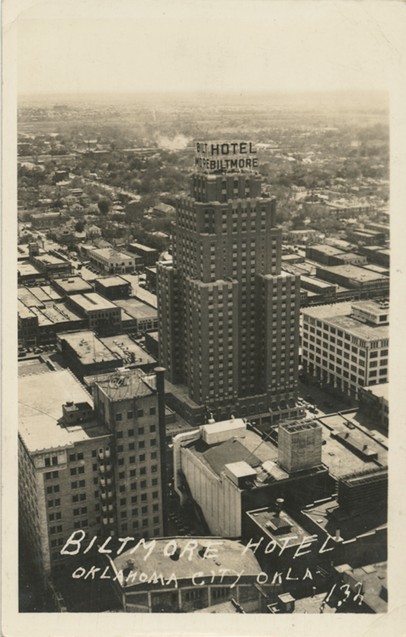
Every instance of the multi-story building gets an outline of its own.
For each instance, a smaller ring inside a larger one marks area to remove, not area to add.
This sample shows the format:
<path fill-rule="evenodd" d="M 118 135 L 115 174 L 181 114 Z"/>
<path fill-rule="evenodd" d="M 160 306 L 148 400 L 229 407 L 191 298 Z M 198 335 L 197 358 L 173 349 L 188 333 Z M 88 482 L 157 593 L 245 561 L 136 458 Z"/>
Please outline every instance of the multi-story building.
<path fill-rule="evenodd" d="M 128 298 L 131 293 L 131 284 L 120 276 L 112 276 L 108 277 L 105 277 L 95 280 L 95 289 L 98 293 L 107 298 L 111 300 L 124 298 Z"/>
<path fill-rule="evenodd" d="M 86 293 L 82 294 L 75 294 L 68 297 L 67 302 L 72 308 L 87 318 L 89 329 L 104 333 L 119 333 L 121 330 L 121 308 L 116 306 L 115 304 L 96 293 Z"/>
<path fill-rule="evenodd" d="M 154 265 L 158 259 L 159 255 L 158 250 L 145 245 L 133 242 L 135 243 L 130 243 L 128 247 L 129 251 L 135 254 L 142 259 L 142 264 L 144 267 Z"/>
<path fill-rule="evenodd" d="M 112 248 L 97 248 L 88 250 L 88 258 L 93 265 L 100 270 L 107 273 L 130 273 L 134 272 L 135 264 L 135 258 L 126 253 L 120 252 Z"/>
<path fill-rule="evenodd" d="M 359 399 L 360 413 L 366 415 L 370 421 L 372 423 L 383 428 L 387 433 L 389 425 L 389 383 L 383 383 L 381 384 L 373 385 L 360 388 L 359 395 Z"/>
<path fill-rule="evenodd" d="M 135 537 L 162 535 L 164 527 L 162 486 L 165 478 L 161 456 L 165 459 L 165 447 L 160 445 L 161 435 L 159 419 L 164 399 L 159 401 L 154 375 L 147 376 L 134 370 L 124 374 L 111 377 L 94 388 L 95 408 L 91 397 L 68 370 L 63 370 L 20 377 L 19 450 L 20 529 L 32 549 L 32 556 L 42 574 L 47 576 L 66 558 L 60 550 L 73 532 L 79 529 L 85 531 L 87 540 L 96 535 L 103 537 L 127 535 L 130 531 Z M 157 384 L 162 389 L 163 378 Z"/>
<path fill-rule="evenodd" d="M 111 372 L 123 365 L 122 359 L 114 353 L 90 330 L 83 330 L 72 332 L 65 332 L 58 335 L 57 341 L 58 349 L 61 353 L 65 362 L 80 380 L 89 375 Z"/>
<path fill-rule="evenodd" d="M 221 144 L 198 144 L 197 171 L 192 175 L 190 196 L 180 199 L 177 208 L 177 221 L 173 239 L 173 264 L 158 262 L 158 293 L 160 348 L 160 362 L 167 370 L 167 381 L 185 388 L 185 405 L 192 403 L 203 413 L 202 406 L 215 413 L 218 419 L 232 414 L 257 416 L 272 420 L 272 414 L 283 403 L 297 416 L 295 401 L 298 362 L 300 279 L 281 270 L 281 234 L 275 223 L 275 200 L 261 195 L 261 176 L 251 169 L 258 164 L 254 150 L 249 143 Z"/>
<path fill-rule="evenodd" d="M 72 270 L 72 266 L 69 261 L 60 257 L 50 253 L 44 254 L 32 257 L 31 261 L 34 266 L 47 277 L 58 277 L 71 274 Z"/>
<path fill-rule="evenodd" d="M 284 440 L 281 424 L 271 440 L 267 435 L 263 437 L 248 427 L 245 419 L 237 419 L 204 425 L 197 429 L 177 435 L 174 439 L 174 486 L 182 504 L 195 503 L 196 515 L 204 521 L 211 533 L 225 537 L 241 537 L 246 511 L 266 506 L 280 497 L 286 498 L 290 506 L 302 506 L 316 498 L 329 496 L 335 488 L 335 482 L 328 474 L 328 469 L 322 459 L 322 446 L 321 425 L 317 423 L 306 423 L 306 429 L 298 434 L 294 431 L 288 432 Z M 300 427 L 300 423 L 288 423 L 293 427 Z M 275 438 L 281 439 L 278 448 Z"/>
<path fill-rule="evenodd" d="M 350 395 L 357 396 L 360 387 L 372 384 L 384 383 L 388 382 L 388 360 L 389 330 L 388 323 L 389 307 L 388 302 L 360 301 L 348 302 L 303 309 L 302 361 L 304 370 L 318 378 L 323 383 L 329 384 Z"/>
<path fill-rule="evenodd" d="M 53 280 L 52 284 L 54 289 L 61 295 L 64 297 L 69 296 L 73 294 L 81 294 L 89 292 L 93 292 L 93 286 L 79 276 L 72 276 L 72 277 Z"/>

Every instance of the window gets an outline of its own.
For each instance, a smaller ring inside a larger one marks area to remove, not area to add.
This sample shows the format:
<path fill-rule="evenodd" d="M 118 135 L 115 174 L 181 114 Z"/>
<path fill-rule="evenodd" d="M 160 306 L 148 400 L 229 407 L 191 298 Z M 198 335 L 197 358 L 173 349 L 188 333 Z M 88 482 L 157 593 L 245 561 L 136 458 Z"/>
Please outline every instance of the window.
<path fill-rule="evenodd" d="M 150 407 L 149 411 L 150 415 L 155 415 L 156 413 L 156 407 L 154 406 L 152 407 Z"/>
<path fill-rule="evenodd" d="M 127 431 L 129 437 L 135 436 L 134 435 L 134 429 L 129 429 L 128 432 Z"/>
<path fill-rule="evenodd" d="M 77 454 L 77 460 L 83 460 L 84 456 L 85 455 L 81 452 Z"/>
<path fill-rule="evenodd" d="M 127 419 L 132 419 L 133 417 L 133 411 L 128 411 L 127 414 Z"/>
<path fill-rule="evenodd" d="M 137 417 L 141 417 L 145 414 L 144 413 L 143 409 L 138 409 L 137 412 Z"/>
<path fill-rule="evenodd" d="M 116 413 L 115 417 L 116 421 L 122 421 L 122 414 L 120 413 Z"/>

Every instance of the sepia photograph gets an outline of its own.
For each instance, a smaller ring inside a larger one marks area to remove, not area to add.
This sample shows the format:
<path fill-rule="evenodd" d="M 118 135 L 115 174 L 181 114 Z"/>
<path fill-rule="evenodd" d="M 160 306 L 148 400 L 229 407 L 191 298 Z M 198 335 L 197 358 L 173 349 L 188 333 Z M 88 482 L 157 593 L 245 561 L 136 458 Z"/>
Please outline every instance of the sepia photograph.
<path fill-rule="evenodd" d="M 402 3 L 360 2 L 281 2 L 274 0 L 143 1 L 71 0 L 65 3 L 36 2 L 6 3 L 9 55 L 4 55 L 8 121 L 4 142 L 11 145 L 5 183 L 10 234 L 5 237 L 8 318 L 3 325 L 3 351 L 12 360 L 3 393 L 8 404 L 5 482 L 13 489 L 9 534 L 2 550 L 16 543 L 11 602 L 21 620 L 43 628 L 42 635 L 77 635 L 68 622 L 87 617 L 91 632 L 137 613 L 138 634 L 148 634 L 143 615 L 162 614 L 169 634 L 181 614 L 255 615 L 228 619 L 243 632 L 227 633 L 222 616 L 193 621 L 175 634 L 282 634 L 278 621 L 297 629 L 303 621 L 328 622 L 330 634 L 367 634 L 368 615 L 379 616 L 381 633 L 390 614 L 395 636 L 403 634 L 397 616 L 399 593 L 387 573 L 404 559 L 397 542 L 404 502 L 399 499 L 402 463 L 394 452 L 401 450 L 405 412 L 399 399 L 404 385 L 400 305 L 403 270 L 396 256 L 403 227 L 396 224 L 401 133 L 395 134 L 394 116 L 401 114 L 397 70 L 405 61 L 396 14 Z M 10 626 L 4 635 L 28 635 Z M 303 623 L 305 637 L 318 631 Z"/>

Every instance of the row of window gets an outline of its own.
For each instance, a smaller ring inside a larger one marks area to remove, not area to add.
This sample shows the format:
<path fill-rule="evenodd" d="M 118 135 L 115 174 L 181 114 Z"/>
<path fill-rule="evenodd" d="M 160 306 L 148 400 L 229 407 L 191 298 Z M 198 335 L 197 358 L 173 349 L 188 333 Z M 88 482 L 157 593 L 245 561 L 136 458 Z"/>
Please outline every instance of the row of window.
<path fill-rule="evenodd" d="M 139 408 L 136 412 L 136 414 L 137 418 L 145 416 L 144 415 L 144 410 Z M 155 415 L 156 413 L 156 407 L 152 405 L 149 409 L 149 415 Z M 124 416 L 120 413 L 116 413 L 115 418 L 117 422 L 118 422 L 122 421 L 123 417 Z M 128 420 L 129 419 L 133 419 L 134 415 L 133 411 L 128 411 L 126 415 Z"/>

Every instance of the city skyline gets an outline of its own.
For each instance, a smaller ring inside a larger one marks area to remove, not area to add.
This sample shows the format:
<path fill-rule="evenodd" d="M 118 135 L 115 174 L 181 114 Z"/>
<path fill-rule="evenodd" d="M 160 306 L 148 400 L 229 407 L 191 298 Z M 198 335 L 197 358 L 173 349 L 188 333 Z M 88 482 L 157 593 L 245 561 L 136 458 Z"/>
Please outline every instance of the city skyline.
<path fill-rule="evenodd" d="M 400 77 L 404 59 L 395 4 L 264 0 L 174 0 L 170 5 L 162 0 L 70 0 L 29 5 L 32 0 L 5 0 L 5 37 L 16 35 L 13 77 L 15 96 L 17 196 L 15 200 L 17 264 L 18 338 L 5 412 L 14 436 L 10 456 L 18 456 L 19 487 L 6 486 L 7 507 L 20 500 L 19 530 L 15 516 L 5 534 L 11 557 L 5 563 L 7 578 L 14 570 L 13 603 L 31 624 L 66 628 L 58 613 L 105 612 L 106 630 L 115 630 L 128 612 L 169 613 L 163 620 L 180 632 L 173 613 L 206 612 L 208 632 L 220 630 L 214 613 L 289 613 L 298 613 L 310 633 L 325 629 L 330 611 L 348 614 L 332 624 L 331 636 L 348 625 L 357 634 L 355 613 L 385 613 L 391 623 L 401 595 L 392 570 L 401 576 L 401 459 L 393 454 L 403 446 L 401 392 L 405 377 L 401 344 L 402 288 L 402 132 L 406 130 Z M 221 537 L 216 566 L 230 568 L 241 547 L 250 563 L 242 582 L 193 580 L 210 565 L 205 546 Z M 342 600 L 334 588 L 349 581 L 369 588 L 358 609 L 356 592 Z M 135 576 L 154 567 L 167 585 L 164 592 L 155 580 L 151 589 Z M 74 546 L 74 534 L 83 533 L 83 562 L 61 547 Z M 97 581 L 106 561 L 116 578 L 110 589 Z M 5 331 L 13 335 L 16 311 L 7 299 Z M 97 537 L 112 545 L 113 555 L 99 556 Z M 258 631 L 280 625 L 277 618 L 262 616 Z M 149 541 L 153 547 L 148 565 L 143 553 Z M 127 532 L 125 551 L 113 556 Z M 179 576 L 179 587 L 170 585 L 173 571 Z M 33 566 L 45 574 L 43 588 Z M 280 591 L 272 578 L 280 570 Z M 365 614 L 365 629 L 373 629 Z"/>

